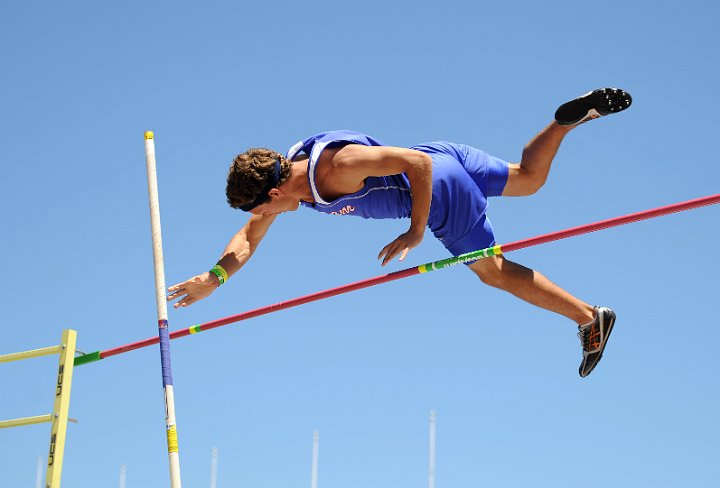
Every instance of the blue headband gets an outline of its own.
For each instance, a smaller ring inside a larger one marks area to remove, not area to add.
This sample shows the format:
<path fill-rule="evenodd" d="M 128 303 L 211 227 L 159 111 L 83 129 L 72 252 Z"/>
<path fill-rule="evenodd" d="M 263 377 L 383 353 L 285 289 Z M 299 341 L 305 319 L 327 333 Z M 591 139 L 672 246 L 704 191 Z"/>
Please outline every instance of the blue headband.
<path fill-rule="evenodd" d="M 258 206 L 263 204 L 270 199 L 269 192 L 271 189 L 276 188 L 280 179 L 281 171 L 281 163 L 279 159 L 275 161 L 275 162 L 273 175 L 266 183 L 253 202 L 248 204 L 242 205 L 239 208 L 244 211 L 249 212 Z"/>

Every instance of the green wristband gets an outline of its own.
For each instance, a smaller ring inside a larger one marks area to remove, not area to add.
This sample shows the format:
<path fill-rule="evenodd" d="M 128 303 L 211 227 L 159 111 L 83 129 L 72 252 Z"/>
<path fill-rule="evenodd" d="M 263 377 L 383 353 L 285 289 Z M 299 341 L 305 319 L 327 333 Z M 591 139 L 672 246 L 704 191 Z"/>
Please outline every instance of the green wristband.
<path fill-rule="evenodd" d="M 216 265 L 211 268 L 210 273 L 214 274 L 218 278 L 220 286 L 221 285 L 223 285 L 228 278 L 228 275 L 225 269 L 221 266 L 216 264 Z"/>

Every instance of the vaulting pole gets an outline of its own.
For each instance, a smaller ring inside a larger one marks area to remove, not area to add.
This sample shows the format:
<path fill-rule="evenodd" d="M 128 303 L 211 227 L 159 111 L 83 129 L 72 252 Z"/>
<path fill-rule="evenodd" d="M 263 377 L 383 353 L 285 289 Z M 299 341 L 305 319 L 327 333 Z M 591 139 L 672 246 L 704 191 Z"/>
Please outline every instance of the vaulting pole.
<path fill-rule="evenodd" d="M 494 255 L 499 255 L 521 249 L 639 221 L 719 203 L 720 194 L 716 194 L 605 220 L 526 239 L 492 247 L 433 262 L 315 293 L 202 324 L 175 331 L 169 334 L 170 339 L 178 338 L 293 307 L 387 282 L 464 263 L 468 263 Z M 94 352 L 75 358 L 75 365 L 85 364 L 158 343 L 159 338 L 155 337 L 106 350 Z"/>
<path fill-rule="evenodd" d="M 171 488 L 181 488 L 179 453 L 176 426 L 174 396 L 169 336 L 168 329 L 168 321 L 163 253 L 155 155 L 154 134 L 148 130 L 145 134 L 145 149 L 147 173 L 149 202 L 151 220 L 152 238 L 158 326 L 158 337 L 156 341 L 160 344 L 161 363 L 166 415 L 166 429 L 170 474 Z"/>

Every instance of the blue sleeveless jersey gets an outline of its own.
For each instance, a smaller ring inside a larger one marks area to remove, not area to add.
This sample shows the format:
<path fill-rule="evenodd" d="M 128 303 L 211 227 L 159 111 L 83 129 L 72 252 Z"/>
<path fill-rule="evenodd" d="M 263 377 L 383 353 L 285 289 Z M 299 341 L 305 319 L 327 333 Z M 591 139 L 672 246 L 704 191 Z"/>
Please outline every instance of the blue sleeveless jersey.
<path fill-rule="evenodd" d="M 451 252 L 458 254 L 495 245 L 490 225 L 485 216 L 487 204 L 486 196 L 500 195 L 507 179 L 507 163 L 469 146 L 440 141 L 415 146 L 411 148 L 431 155 L 433 163 L 432 201 L 427 225 Z M 323 150 L 328 147 L 350 144 L 361 144 L 371 146 L 384 146 L 379 140 L 358 132 L 343 130 L 321 133 L 299 142 L 289 149 L 286 156 L 289 161 L 302 152 L 308 155 L 308 182 L 316 203 L 300 202 L 305 206 L 324 213 L 336 215 L 353 215 L 371 219 L 404 218 L 410 217 L 412 202 L 409 182 L 405 174 L 367 178 L 362 189 L 354 193 L 329 201 L 324 200 L 318 192 L 315 179 L 316 165 Z"/>
<path fill-rule="evenodd" d="M 303 152 L 309 155 L 308 170 L 308 181 L 316 203 L 301 202 L 301 204 L 321 212 L 336 215 L 353 215 L 371 219 L 402 218 L 410 216 L 412 203 L 409 182 L 405 174 L 377 177 L 368 177 L 362 189 L 357 192 L 339 198 L 330 202 L 326 201 L 320 196 L 315 183 L 315 169 L 321 153 L 326 147 L 347 144 L 361 144 L 371 146 L 384 146 L 381 142 L 369 136 L 351 131 L 333 131 L 319 134 L 298 143 L 287 152 L 287 159 L 292 160 L 298 153 Z"/>

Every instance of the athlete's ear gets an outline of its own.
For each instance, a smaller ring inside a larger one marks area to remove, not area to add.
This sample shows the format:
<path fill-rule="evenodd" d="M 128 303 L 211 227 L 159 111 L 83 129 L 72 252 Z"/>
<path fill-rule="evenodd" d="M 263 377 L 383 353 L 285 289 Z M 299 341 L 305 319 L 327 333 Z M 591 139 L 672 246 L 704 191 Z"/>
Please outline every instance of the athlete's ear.
<path fill-rule="evenodd" d="M 274 198 L 275 197 L 282 196 L 283 194 L 282 190 L 281 190 L 278 188 L 272 188 L 268 193 L 269 196 Z"/>

